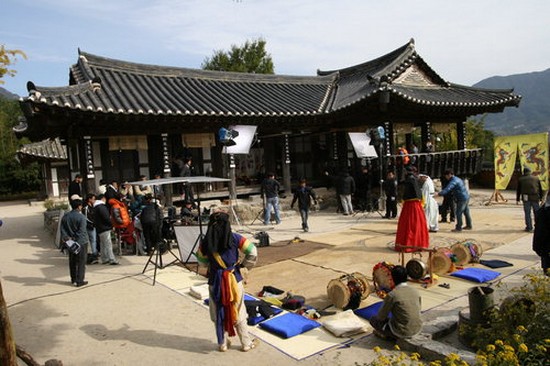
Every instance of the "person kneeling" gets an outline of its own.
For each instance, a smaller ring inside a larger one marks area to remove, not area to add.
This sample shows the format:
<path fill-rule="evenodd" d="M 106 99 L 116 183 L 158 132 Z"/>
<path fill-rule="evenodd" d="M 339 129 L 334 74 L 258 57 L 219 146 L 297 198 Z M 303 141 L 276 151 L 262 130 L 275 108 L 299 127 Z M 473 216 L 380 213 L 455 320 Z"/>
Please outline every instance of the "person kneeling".
<path fill-rule="evenodd" d="M 370 319 L 370 323 L 375 330 L 375 334 L 382 337 L 395 340 L 399 338 L 408 338 L 420 333 L 422 326 L 422 321 L 420 316 L 421 306 L 421 299 L 417 290 L 407 285 L 407 272 L 405 267 L 397 265 L 390 271 L 396 287 L 384 298 L 384 302 L 377 315 Z"/>

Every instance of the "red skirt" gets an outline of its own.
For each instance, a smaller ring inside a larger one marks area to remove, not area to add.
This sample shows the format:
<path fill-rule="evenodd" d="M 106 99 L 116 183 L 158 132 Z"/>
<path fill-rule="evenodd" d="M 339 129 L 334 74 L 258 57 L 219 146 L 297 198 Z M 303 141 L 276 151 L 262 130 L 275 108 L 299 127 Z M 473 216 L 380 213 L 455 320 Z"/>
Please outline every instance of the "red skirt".
<path fill-rule="evenodd" d="M 425 214 L 420 200 L 408 200 L 405 201 L 399 218 L 395 243 L 395 250 L 399 252 L 411 252 L 418 251 L 418 249 L 406 247 L 414 247 L 429 248 L 429 234 Z"/>

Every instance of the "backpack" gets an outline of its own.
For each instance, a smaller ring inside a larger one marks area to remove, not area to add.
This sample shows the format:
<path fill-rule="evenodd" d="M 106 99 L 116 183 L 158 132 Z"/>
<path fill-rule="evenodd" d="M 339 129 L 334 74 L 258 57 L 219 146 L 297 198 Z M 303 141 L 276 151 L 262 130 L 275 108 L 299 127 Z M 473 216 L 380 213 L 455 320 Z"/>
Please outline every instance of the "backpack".
<path fill-rule="evenodd" d="M 126 205 L 122 202 L 114 198 L 109 199 L 109 203 L 111 206 L 111 222 L 115 228 L 125 228 L 129 225 L 131 221 L 128 209 Z"/>

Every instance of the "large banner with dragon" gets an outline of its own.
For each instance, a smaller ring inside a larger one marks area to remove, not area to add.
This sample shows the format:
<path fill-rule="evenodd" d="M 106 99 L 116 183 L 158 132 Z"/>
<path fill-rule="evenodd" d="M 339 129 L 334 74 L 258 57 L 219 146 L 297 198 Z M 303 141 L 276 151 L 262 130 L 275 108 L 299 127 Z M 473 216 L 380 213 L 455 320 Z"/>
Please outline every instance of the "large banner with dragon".
<path fill-rule="evenodd" d="M 548 133 L 496 137 L 494 141 L 495 157 L 495 190 L 501 190 L 506 189 L 514 172 L 517 155 L 520 157 L 520 163 L 522 167 L 529 167 L 534 175 L 539 177 L 543 190 L 548 190 Z"/>

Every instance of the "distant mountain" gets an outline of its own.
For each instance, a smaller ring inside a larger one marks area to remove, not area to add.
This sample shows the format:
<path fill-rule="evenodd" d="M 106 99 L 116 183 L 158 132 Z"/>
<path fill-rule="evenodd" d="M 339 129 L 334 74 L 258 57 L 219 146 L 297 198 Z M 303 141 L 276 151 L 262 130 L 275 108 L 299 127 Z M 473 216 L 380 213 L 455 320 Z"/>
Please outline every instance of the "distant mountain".
<path fill-rule="evenodd" d="M 496 76 L 485 79 L 473 85 L 475 87 L 495 89 L 514 89 L 514 93 L 523 96 L 518 108 L 510 107 L 505 108 L 504 113 L 488 114 L 485 119 L 485 128 L 502 136 L 546 132 L 550 131 L 550 68 L 544 71 L 506 76 Z"/>
<path fill-rule="evenodd" d="M 12 93 L 4 88 L 0 87 L 0 98 L 7 99 L 19 99 L 19 96 L 16 94 Z"/>

